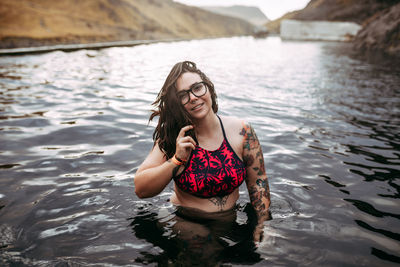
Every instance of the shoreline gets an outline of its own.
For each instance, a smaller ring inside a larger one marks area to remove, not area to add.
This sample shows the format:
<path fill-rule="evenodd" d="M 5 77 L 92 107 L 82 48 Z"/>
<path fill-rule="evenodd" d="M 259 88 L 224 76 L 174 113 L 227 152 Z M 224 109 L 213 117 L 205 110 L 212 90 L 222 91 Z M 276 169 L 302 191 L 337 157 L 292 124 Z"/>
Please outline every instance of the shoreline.
<path fill-rule="evenodd" d="M 172 39 L 148 40 L 142 40 L 120 41 L 102 42 L 98 43 L 76 44 L 63 44 L 43 46 L 14 48 L 0 49 L 0 56 L 19 55 L 41 53 L 56 51 L 62 51 L 66 52 L 75 51 L 83 49 L 87 49 L 94 50 L 106 48 L 117 47 L 127 47 L 139 45 L 156 43 L 169 42 L 184 41 L 193 39 L 176 38 Z"/>
<path fill-rule="evenodd" d="M 10 48 L 0 49 L 0 57 L 4 56 L 8 56 L 30 54 L 37 54 L 50 52 L 55 51 L 59 51 L 70 52 L 79 50 L 83 49 L 96 50 L 105 48 L 118 47 L 129 47 L 148 44 L 159 43 L 175 42 L 184 41 L 199 40 L 214 39 L 224 38 L 239 37 L 248 37 L 250 36 L 256 39 L 261 39 L 271 37 L 281 37 L 281 34 L 271 33 L 264 37 L 257 37 L 253 35 L 224 36 L 214 36 L 199 38 L 175 38 L 165 39 L 143 40 L 118 41 L 102 42 L 79 44 L 59 44 L 42 46 Z M 304 40 L 290 39 L 286 40 L 282 39 L 282 40 L 287 41 L 328 41 L 326 40 Z M 342 42 L 340 41 L 334 41 L 337 42 Z"/>

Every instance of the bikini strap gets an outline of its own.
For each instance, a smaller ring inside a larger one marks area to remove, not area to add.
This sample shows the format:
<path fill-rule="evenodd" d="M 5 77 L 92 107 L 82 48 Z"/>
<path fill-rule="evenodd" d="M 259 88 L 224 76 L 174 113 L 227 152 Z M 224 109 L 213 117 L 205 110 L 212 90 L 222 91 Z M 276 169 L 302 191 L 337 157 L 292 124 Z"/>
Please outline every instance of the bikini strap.
<path fill-rule="evenodd" d="M 217 115 L 218 119 L 219 119 L 223 134 L 225 140 L 227 140 L 224 128 L 221 118 Z"/>

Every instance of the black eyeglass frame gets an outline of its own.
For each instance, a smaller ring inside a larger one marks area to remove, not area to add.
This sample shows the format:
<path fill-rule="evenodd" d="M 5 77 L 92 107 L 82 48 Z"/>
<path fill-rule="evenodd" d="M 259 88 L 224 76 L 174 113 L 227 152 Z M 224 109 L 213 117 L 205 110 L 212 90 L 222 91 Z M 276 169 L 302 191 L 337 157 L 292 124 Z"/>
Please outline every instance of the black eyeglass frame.
<path fill-rule="evenodd" d="M 177 93 L 176 94 L 177 97 L 180 101 L 180 99 L 179 95 L 183 95 L 183 91 L 188 97 L 188 101 L 184 103 L 181 104 L 184 105 L 185 105 L 190 102 L 190 94 L 191 92 L 194 96 L 199 97 L 203 96 L 207 93 L 208 87 L 206 82 L 202 81 L 200 82 L 195 83 L 187 90 L 182 90 Z M 193 90 L 198 84 L 202 84 L 204 85 L 206 89 L 204 93 L 200 95 L 196 95 L 193 91 Z"/>

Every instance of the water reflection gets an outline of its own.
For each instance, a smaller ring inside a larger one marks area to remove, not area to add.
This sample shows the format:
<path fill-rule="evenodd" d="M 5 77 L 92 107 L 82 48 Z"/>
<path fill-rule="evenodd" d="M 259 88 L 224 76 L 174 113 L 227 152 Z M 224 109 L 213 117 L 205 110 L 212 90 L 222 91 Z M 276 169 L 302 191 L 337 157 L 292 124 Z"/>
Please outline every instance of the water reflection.
<path fill-rule="evenodd" d="M 0 212 L 1 220 L 0 265 L 55 265 L 60 264 L 135 265 L 201 258 L 199 244 L 212 249 L 203 251 L 208 259 L 228 265 L 369 265 L 379 266 L 398 263 L 399 240 L 400 114 L 399 67 L 389 61 L 362 61 L 353 55 L 347 44 L 315 42 L 283 42 L 278 38 L 257 39 L 241 37 L 112 48 L 95 51 L 55 52 L 38 55 L 3 57 L 0 63 L 0 144 Z M 155 123 L 148 124 L 151 106 L 171 66 L 178 60 L 194 60 L 214 82 L 218 95 L 220 114 L 245 118 L 255 127 L 262 146 L 272 193 L 272 211 L 274 219 L 264 225 L 269 237 L 256 249 L 250 244 L 251 226 L 246 189 L 241 187 L 236 219 L 227 234 L 211 231 L 208 225 L 200 224 L 192 246 L 174 231 L 179 223 L 175 212 L 167 201 L 172 191 L 172 184 L 160 196 L 144 201 L 137 199 L 133 191 L 133 175 L 153 145 L 151 137 Z M 187 258 L 172 248 L 188 251 L 192 258 Z"/>
<path fill-rule="evenodd" d="M 137 258 L 137 262 L 144 264 L 149 264 L 156 263 L 162 266 L 173 264 L 177 266 L 217 266 L 225 262 L 236 264 L 254 264 L 261 261 L 260 255 L 256 251 L 253 241 L 253 231 L 256 224 L 256 217 L 249 204 L 236 210 L 229 211 L 219 215 L 207 218 L 202 216 L 196 211 L 192 211 L 179 208 L 174 210 L 160 209 L 156 213 L 150 211 L 156 209 L 147 207 L 138 212 L 134 217 L 130 219 L 130 224 L 136 236 L 149 242 L 162 250 L 155 255 L 148 253 L 142 253 L 141 257 Z M 245 218 L 237 219 L 237 213 L 244 213 L 239 215 Z M 237 222 L 245 220 L 244 224 Z"/>

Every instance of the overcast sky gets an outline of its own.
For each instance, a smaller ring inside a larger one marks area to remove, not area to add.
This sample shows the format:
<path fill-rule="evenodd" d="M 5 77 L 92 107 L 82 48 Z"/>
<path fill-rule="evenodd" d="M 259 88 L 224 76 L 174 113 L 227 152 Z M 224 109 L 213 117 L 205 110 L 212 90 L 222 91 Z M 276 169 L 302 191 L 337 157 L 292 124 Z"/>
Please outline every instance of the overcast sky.
<path fill-rule="evenodd" d="M 272 20 L 279 18 L 287 12 L 304 8 L 310 0 L 174 0 L 188 5 L 205 6 L 223 6 L 240 5 L 255 6 L 259 7 L 268 18 Z"/>

